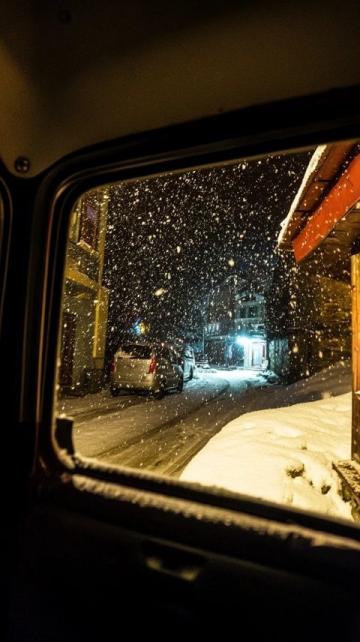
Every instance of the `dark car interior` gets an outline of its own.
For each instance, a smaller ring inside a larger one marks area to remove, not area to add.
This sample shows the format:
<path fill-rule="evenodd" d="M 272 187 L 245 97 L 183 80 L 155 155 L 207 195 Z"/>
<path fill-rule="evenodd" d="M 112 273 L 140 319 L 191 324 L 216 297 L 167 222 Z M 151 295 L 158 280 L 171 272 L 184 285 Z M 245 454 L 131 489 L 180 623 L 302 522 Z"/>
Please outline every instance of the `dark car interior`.
<path fill-rule="evenodd" d="M 66 238 L 70 213 L 76 199 L 85 191 L 104 183 L 147 176 L 331 142 L 360 137 L 360 43 L 358 35 L 359 3 L 315 2 L 151 2 L 18 2 L 3 4 L 1 16 L 0 169 L 0 323 L 2 438 L 1 639 L 17 642 L 64 642 L 119 640 L 145 636 L 152 641 L 190 638 L 262 640 L 358 640 L 360 636 L 359 586 L 360 580 L 360 530 L 355 524 L 142 472 L 114 468 L 74 455 L 70 422 L 54 419 L 54 396 Z"/>

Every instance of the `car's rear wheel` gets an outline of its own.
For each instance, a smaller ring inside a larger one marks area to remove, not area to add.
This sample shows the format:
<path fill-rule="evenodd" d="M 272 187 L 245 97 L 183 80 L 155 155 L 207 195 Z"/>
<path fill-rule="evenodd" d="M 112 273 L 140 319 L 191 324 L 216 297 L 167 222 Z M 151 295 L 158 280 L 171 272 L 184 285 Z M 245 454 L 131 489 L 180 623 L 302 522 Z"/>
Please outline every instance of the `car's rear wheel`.
<path fill-rule="evenodd" d="M 181 375 L 178 382 L 177 389 L 178 392 L 182 392 L 183 391 L 184 383 L 184 379 L 183 375 Z"/>
<path fill-rule="evenodd" d="M 159 388 L 153 391 L 153 397 L 156 399 L 161 399 L 164 397 L 165 391 L 164 386 L 160 384 Z"/>

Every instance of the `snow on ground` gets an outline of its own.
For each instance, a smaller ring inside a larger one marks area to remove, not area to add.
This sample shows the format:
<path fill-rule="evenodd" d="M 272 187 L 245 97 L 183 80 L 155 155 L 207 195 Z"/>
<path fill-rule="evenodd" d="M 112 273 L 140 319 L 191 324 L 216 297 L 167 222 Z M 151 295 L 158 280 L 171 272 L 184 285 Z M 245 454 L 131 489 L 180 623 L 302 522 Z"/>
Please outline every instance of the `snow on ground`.
<path fill-rule="evenodd" d="M 89 457 L 96 456 L 102 452 L 118 446 L 126 447 L 129 442 L 135 439 L 140 440 L 142 436 L 150 431 L 173 422 L 179 421 L 189 413 L 217 396 L 227 389 L 228 382 L 216 375 L 209 379 L 193 380 L 186 384 L 182 393 L 168 394 L 161 400 L 156 400 L 148 395 L 144 396 L 132 395 L 120 395 L 114 399 L 110 398 L 109 413 L 103 414 L 104 409 L 103 400 L 110 392 L 99 393 L 95 401 L 95 395 L 89 395 L 95 413 L 92 419 L 82 419 L 79 408 L 86 409 L 86 403 L 90 403 L 88 399 L 82 398 L 76 406 L 76 399 L 68 404 L 64 401 L 61 407 L 69 415 L 72 409 L 72 414 L 75 418 L 74 433 L 74 439 L 76 450 Z M 245 379 L 242 386 L 246 389 Z M 98 402 L 98 411 L 95 409 Z"/>
<path fill-rule="evenodd" d="M 349 389 L 349 364 L 341 363 L 306 380 L 284 388 L 274 389 L 274 406 L 283 406 L 244 414 L 226 425 L 194 458 L 182 473 L 181 479 L 222 488 L 262 499 L 339 517 L 351 519 L 350 505 L 342 500 L 339 494 L 339 479 L 332 467 L 332 461 L 350 458 L 351 432 L 351 393 L 339 394 Z M 300 399 L 305 400 L 315 398 L 319 400 L 285 406 L 286 400 L 288 404 Z"/>
<path fill-rule="evenodd" d="M 286 405 L 308 401 L 314 401 L 318 399 L 340 395 L 350 391 L 351 389 L 351 360 L 345 360 L 339 362 L 324 369 L 308 378 L 300 380 L 293 384 L 286 386 L 282 386 L 276 390 L 274 397 L 276 407 Z"/>
<path fill-rule="evenodd" d="M 57 401 L 57 412 L 73 418 L 78 422 L 88 421 L 92 418 L 98 419 L 105 413 L 114 412 L 147 403 L 152 403 L 154 408 L 163 412 L 164 407 L 176 407 L 176 414 L 192 411 L 198 405 L 210 400 L 226 389 L 228 383 L 233 381 L 237 383 L 240 389 L 246 389 L 246 382 L 257 379 L 262 376 L 256 371 L 243 369 L 239 370 L 223 371 L 219 369 L 211 368 L 204 369 L 200 368 L 195 368 L 193 380 L 185 383 L 183 395 L 168 393 L 162 401 L 155 400 L 148 394 L 127 394 L 125 390 L 120 396 L 112 397 L 108 388 L 97 393 L 93 393 L 78 397 L 65 397 Z"/>
<path fill-rule="evenodd" d="M 193 380 L 186 383 L 182 393 L 168 394 L 161 400 L 156 400 L 148 395 L 139 395 L 123 394 L 113 398 L 108 390 L 78 398 L 65 398 L 58 401 L 58 413 L 73 417 L 74 421 L 73 435 L 76 450 L 86 457 L 108 457 L 110 451 L 122 452 L 137 443 L 139 452 L 149 452 L 150 440 L 159 441 L 158 435 L 163 439 L 163 445 L 158 448 L 163 452 L 170 442 L 171 427 L 179 426 L 176 432 L 179 445 L 194 443 L 193 436 L 198 440 L 200 435 L 208 434 L 208 438 L 234 416 L 234 406 L 237 402 L 238 397 L 245 393 L 249 387 L 256 387 L 265 382 L 257 372 L 245 370 L 224 371 L 207 369 L 206 371 L 197 371 Z M 221 419 L 225 413 L 227 418 Z"/>
<path fill-rule="evenodd" d="M 117 397 L 112 397 L 108 387 L 97 393 L 91 393 L 81 396 L 69 396 L 59 399 L 57 405 L 57 410 L 58 414 L 64 413 L 68 416 L 75 418 L 73 419 L 84 417 L 88 418 L 89 413 L 96 415 L 98 409 L 97 415 L 101 415 L 104 411 L 115 410 L 121 407 L 121 409 L 149 400 L 149 394 L 126 394 L 126 390 Z M 214 369 L 200 369 L 195 366 L 194 375 L 194 380 L 186 383 L 184 389 L 187 394 L 195 385 L 199 391 L 206 387 L 207 374 L 215 374 L 219 372 Z M 217 384 L 211 378 L 210 388 Z M 195 381 L 201 380 L 200 387 Z"/>

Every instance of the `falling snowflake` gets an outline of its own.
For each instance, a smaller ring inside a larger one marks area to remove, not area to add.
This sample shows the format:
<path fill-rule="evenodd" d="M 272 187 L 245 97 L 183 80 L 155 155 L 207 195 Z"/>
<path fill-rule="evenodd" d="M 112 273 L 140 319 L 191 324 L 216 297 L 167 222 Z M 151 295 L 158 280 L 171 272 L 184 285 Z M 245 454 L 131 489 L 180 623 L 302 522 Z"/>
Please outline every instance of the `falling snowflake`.
<path fill-rule="evenodd" d="M 161 288 L 157 289 L 154 293 L 154 294 L 156 297 L 160 297 L 164 295 L 167 291 L 167 290 L 163 288 Z"/>

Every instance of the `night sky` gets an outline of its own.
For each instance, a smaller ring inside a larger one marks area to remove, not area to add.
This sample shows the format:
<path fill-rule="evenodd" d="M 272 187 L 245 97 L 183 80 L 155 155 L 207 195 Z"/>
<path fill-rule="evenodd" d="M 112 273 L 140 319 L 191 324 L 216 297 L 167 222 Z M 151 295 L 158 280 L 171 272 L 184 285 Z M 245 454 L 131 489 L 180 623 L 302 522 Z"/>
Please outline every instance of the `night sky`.
<path fill-rule="evenodd" d="M 109 322 L 110 333 L 109 348 L 114 348 L 122 335 L 138 318 L 149 323 L 153 335 L 165 339 L 172 339 L 183 334 L 197 322 L 204 298 L 213 286 L 219 284 L 231 273 L 235 272 L 267 285 L 271 282 L 272 271 L 276 261 L 275 247 L 280 226 L 298 189 L 312 152 L 305 152 L 295 155 L 269 156 L 259 160 L 245 161 L 223 167 L 189 171 L 185 173 L 114 185 L 110 189 L 110 194 L 105 271 L 105 285 L 110 289 Z"/>

